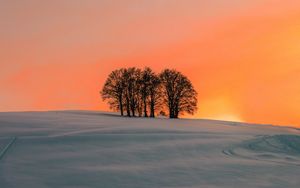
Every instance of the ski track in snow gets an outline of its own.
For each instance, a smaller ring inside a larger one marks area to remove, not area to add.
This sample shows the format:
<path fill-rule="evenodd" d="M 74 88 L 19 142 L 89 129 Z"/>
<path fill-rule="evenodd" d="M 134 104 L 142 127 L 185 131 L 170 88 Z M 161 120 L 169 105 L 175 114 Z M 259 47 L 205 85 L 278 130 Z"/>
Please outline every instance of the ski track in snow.
<path fill-rule="evenodd" d="M 15 142 L 17 138 L 18 137 L 13 137 L 15 138 L 12 138 L 10 142 L 4 147 L 2 151 L 0 151 L 0 162 L 1 160 L 5 155 L 9 149 Z"/>

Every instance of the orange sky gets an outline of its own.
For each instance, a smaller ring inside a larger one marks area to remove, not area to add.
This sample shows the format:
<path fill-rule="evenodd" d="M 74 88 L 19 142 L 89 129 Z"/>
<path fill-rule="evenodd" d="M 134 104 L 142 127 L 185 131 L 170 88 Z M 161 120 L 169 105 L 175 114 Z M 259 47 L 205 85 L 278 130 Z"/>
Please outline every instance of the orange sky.
<path fill-rule="evenodd" d="M 143 67 L 148 65 L 158 72 L 166 67 L 179 69 L 192 80 L 199 94 L 199 110 L 195 117 L 243 121 L 250 122 L 300 126 L 300 3 L 293 0 L 184 0 L 180 1 L 168 0 L 153 0 L 149 1 L 137 0 L 122 1 L 100 0 L 56 0 L 50 1 L 28 0 L 21 1 L 5 0 L 0 2 L 0 111 L 46 110 L 61 109 L 81 109 L 108 110 L 107 105 L 100 100 L 99 92 L 107 75 L 115 68 L 133 66 Z"/>

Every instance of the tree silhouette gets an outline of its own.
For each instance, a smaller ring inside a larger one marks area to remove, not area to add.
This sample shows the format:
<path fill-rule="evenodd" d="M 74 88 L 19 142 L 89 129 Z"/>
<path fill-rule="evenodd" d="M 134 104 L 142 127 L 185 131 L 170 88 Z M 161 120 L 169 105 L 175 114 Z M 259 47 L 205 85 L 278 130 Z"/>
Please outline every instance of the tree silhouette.
<path fill-rule="evenodd" d="M 188 113 L 193 114 L 197 109 L 197 93 L 194 89 L 192 84 L 188 78 L 179 72 L 175 70 L 166 69 L 158 76 L 151 68 L 147 67 L 142 71 L 141 69 L 134 67 L 127 68 L 117 69 L 110 73 L 100 93 L 104 101 L 107 101 L 111 109 L 120 110 L 122 117 L 125 109 L 128 117 L 139 115 L 140 117 L 144 114 L 145 117 L 155 117 L 155 112 L 159 111 L 162 113 L 166 107 L 169 111 L 169 118 L 178 118 L 180 114 Z M 150 114 L 148 115 L 149 110 Z"/>
<path fill-rule="evenodd" d="M 140 80 L 141 90 L 141 97 L 143 98 L 141 98 L 143 105 L 143 107 L 144 117 L 148 117 L 147 106 L 147 102 L 149 94 L 150 83 L 151 75 L 150 77 L 152 70 L 148 67 L 147 67 L 143 70 L 142 75 L 142 76 Z"/>
<path fill-rule="evenodd" d="M 162 94 L 161 85 L 161 81 L 158 75 L 157 75 L 153 72 L 151 72 L 150 75 L 150 85 L 149 89 L 150 103 L 150 117 L 155 117 L 155 110 L 158 110 L 155 108 L 160 108 L 162 103 L 161 102 Z"/>
<path fill-rule="evenodd" d="M 130 112 L 131 110 L 132 116 L 135 116 L 136 112 L 137 108 L 138 109 L 140 94 L 140 87 L 139 82 L 141 75 L 141 70 L 137 68 L 133 67 L 127 69 L 126 68 L 124 72 L 125 90 L 125 95 L 127 111 L 127 115 L 130 116 Z"/>
<path fill-rule="evenodd" d="M 151 68 L 147 67 L 143 70 L 141 80 L 140 79 L 141 90 L 141 94 L 143 105 L 144 117 L 148 117 L 148 113 L 147 109 L 150 109 L 150 117 L 155 117 L 155 106 L 158 105 L 159 98 L 160 94 L 161 93 L 159 89 L 160 83 L 159 77 L 153 72 Z"/>
<path fill-rule="evenodd" d="M 166 69 L 160 74 L 160 78 L 162 83 L 164 95 L 164 101 L 169 110 L 169 117 L 172 118 L 178 118 L 179 114 L 183 114 L 185 112 L 192 114 L 197 110 L 197 93 L 194 88 L 189 79 L 181 73 L 175 70 Z"/>
<path fill-rule="evenodd" d="M 111 109 L 121 110 L 120 111 L 122 116 L 124 115 L 123 110 L 123 101 L 125 85 L 124 75 L 125 69 L 119 69 L 110 73 L 105 83 L 101 92 L 100 92 L 102 97 L 104 101 L 107 99 Z"/>

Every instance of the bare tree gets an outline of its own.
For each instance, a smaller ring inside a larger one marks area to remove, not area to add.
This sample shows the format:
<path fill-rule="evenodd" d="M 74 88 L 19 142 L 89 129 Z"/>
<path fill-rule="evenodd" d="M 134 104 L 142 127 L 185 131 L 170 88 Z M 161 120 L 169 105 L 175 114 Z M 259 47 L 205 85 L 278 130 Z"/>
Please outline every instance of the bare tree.
<path fill-rule="evenodd" d="M 149 105 L 150 113 L 150 117 L 155 117 L 155 108 L 158 104 L 159 98 L 161 93 L 159 88 L 160 84 L 160 80 L 158 76 L 153 72 L 151 68 L 147 67 L 146 66 L 142 73 L 142 77 L 140 81 L 141 88 L 142 102 L 143 100 L 144 116 L 147 117 L 148 117 L 148 112 L 147 110 Z"/>
<path fill-rule="evenodd" d="M 150 85 L 149 89 L 150 103 L 150 117 L 155 117 L 155 110 L 157 110 L 157 108 L 161 107 L 162 90 L 161 89 L 161 81 L 158 75 L 157 75 L 153 72 L 151 72 L 150 77 Z"/>
<path fill-rule="evenodd" d="M 141 69 L 136 69 L 135 72 L 134 77 L 135 75 L 134 90 L 135 104 L 136 112 L 137 112 L 139 117 L 141 117 L 143 113 L 143 106 L 144 108 L 142 97 L 142 73 Z"/>
<path fill-rule="evenodd" d="M 100 93 L 104 101 L 107 100 L 111 109 L 120 110 L 122 117 L 124 114 L 124 109 L 126 110 L 127 116 L 143 116 L 148 117 L 148 109 L 150 112 L 150 117 L 155 117 L 155 112 L 158 110 L 162 111 L 168 108 L 170 118 L 178 118 L 180 114 L 186 113 L 193 114 L 197 109 L 197 93 L 193 87 L 193 86 L 188 78 L 176 70 L 165 69 L 160 75 L 155 74 L 151 69 L 147 67 L 143 70 L 133 67 L 129 68 L 126 68 L 115 70 L 109 75 Z"/>
<path fill-rule="evenodd" d="M 125 90 L 125 95 L 127 112 L 129 115 L 131 110 L 132 116 L 135 116 L 137 109 L 138 105 L 138 101 L 140 97 L 139 79 L 140 79 L 141 74 L 141 70 L 137 68 L 133 67 L 127 69 L 126 68 L 124 72 Z"/>
<path fill-rule="evenodd" d="M 160 78 L 162 83 L 164 96 L 165 96 L 164 101 L 169 110 L 169 117 L 172 118 L 178 118 L 179 115 L 184 113 L 185 112 L 191 114 L 193 114 L 197 109 L 197 93 L 194 88 L 189 79 L 181 73 L 175 70 L 166 69 L 160 74 Z"/>
<path fill-rule="evenodd" d="M 142 76 L 140 81 L 142 102 L 143 104 L 144 117 L 148 117 L 147 106 L 147 101 L 149 97 L 150 84 L 152 71 L 149 67 L 145 67 L 145 68 L 142 73 Z"/>
<path fill-rule="evenodd" d="M 125 69 L 119 69 L 110 73 L 105 83 L 101 92 L 100 91 L 103 101 L 107 100 L 109 105 L 111 109 L 120 110 L 122 116 L 124 115 L 123 110 L 123 101 L 125 84 L 124 79 L 124 75 Z"/>

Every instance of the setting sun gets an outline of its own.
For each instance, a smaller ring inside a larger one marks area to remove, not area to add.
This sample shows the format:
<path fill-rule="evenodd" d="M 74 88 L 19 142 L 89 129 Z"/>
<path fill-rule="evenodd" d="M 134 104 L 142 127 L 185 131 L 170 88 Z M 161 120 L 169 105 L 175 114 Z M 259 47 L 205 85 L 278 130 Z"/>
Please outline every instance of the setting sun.
<path fill-rule="evenodd" d="M 209 100 L 206 100 L 201 103 L 201 106 L 196 116 L 200 118 L 218 119 L 221 120 L 233 121 L 242 122 L 243 120 L 238 114 L 238 110 L 236 106 L 233 105 L 234 103 L 228 99 L 220 97 L 218 98 L 213 99 Z M 200 110 L 202 109 L 207 109 L 205 110 Z"/>

